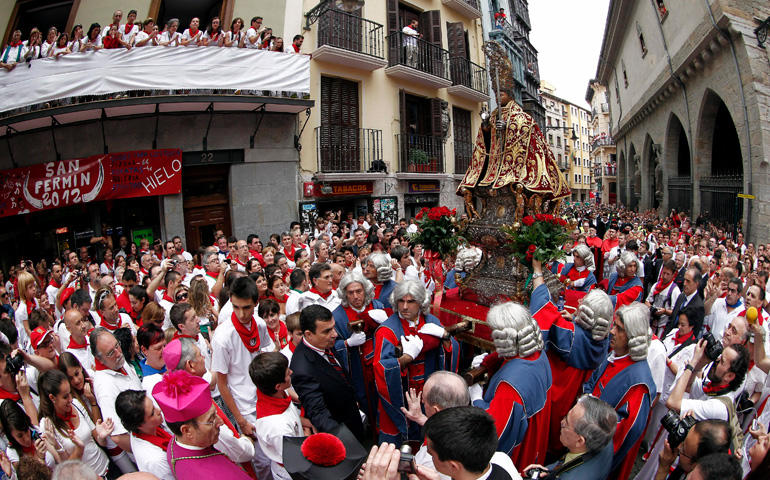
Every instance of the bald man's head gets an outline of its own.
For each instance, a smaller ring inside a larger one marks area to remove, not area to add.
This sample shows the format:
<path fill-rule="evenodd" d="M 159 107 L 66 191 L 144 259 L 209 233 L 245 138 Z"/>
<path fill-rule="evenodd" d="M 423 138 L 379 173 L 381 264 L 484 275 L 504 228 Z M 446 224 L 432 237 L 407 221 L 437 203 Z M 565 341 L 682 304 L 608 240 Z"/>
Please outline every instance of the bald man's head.
<path fill-rule="evenodd" d="M 423 397 L 425 408 L 426 416 L 429 417 L 438 411 L 454 407 L 470 405 L 470 398 L 466 382 L 461 376 L 453 372 L 445 371 L 437 371 L 430 376 L 426 382 L 423 389 Z"/>

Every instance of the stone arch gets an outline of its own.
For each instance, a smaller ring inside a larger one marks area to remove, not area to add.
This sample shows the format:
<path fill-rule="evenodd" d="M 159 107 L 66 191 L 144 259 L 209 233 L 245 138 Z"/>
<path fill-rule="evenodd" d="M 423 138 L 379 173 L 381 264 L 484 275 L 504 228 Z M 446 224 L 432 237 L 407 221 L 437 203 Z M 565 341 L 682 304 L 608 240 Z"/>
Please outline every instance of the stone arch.
<path fill-rule="evenodd" d="M 628 167 L 629 191 L 628 207 L 633 210 L 635 210 L 639 207 L 639 203 L 642 192 L 641 177 L 641 158 L 637 152 L 633 143 L 630 144 L 629 151 L 629 156 L 627 160 Z"/>
<path fill-rule="evenodd" d="M 663 198 L 662 194 L 663 190 L 663 182 L 661 148 L 660 144 L 656 144 L 651 135 L 648 132 L 645 136 L 642 154 L 641 183 L 642 191 L 640 209 L 645 210 L 651 208 L 657 208 L 661 206 Z"/>
<path fill-rule="evenodd" d="M 692 159 L 690 146 L 686 131 L 676 113 L 671 113 L 667 127 L 663 154 L 664 178 L 666 185 L 664 192 L 664 203 L 666 210 L 671 209 L 682 210 L 692 212 L 692 178 L 691 171 Z"/>
<path fill-rule="evenodd" d="M 617 165 L 617 200 L 620 205 L 628 206 L 628 200 L 626 197 L 626 187 L 628 180 L 627 178 L 628 174 L 628 169 L 626 163 L 626 156 L 624 150 L 619 151 Z"/>
<path fill-rule="evenodd" d="M 742 217 L 743 202 L 736 202 L 736 195 L 743 190 L 744 157 L 741 144 L 732 114 L 728 106 L 718 94 L 707 88 L 700 107 L 695 148 L 699 176 L 700 204 L 700 213 L 717 222 L 727 225 L 735 225 Z"/>

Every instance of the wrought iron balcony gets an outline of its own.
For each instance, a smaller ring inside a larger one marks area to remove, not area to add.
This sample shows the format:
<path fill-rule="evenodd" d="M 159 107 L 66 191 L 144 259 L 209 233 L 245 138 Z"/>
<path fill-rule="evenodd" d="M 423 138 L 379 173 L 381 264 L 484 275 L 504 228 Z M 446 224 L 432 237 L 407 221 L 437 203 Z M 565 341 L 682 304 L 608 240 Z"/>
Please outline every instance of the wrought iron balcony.
<path fill-rule="evenodd" d="M 468 18 L 473 19 L 482 17 L 479 4 L 479 0 L 442 0 L 442 3 L 464 15 Z"/>
<path fill-rule="evenodd" d="M 313 59 L 337 64 L 369 71 L 384 67 L 387 63 L 384 58 L 384 27 L 380 24 L 340 10 L 329 9 L 318 18 L 317 48 L 312 55 Z"/>
<path fill-rule="evenodd" d="M 387 166 L 383 159 L 382 130 L 368 129 L 337 126 L 320 126 L 315 129 L 317 152 L 317 168 L 320 173 L 364 173 L 387 172 Z"/>
<path fill-rule="evenodd" d="M 444 143 L 441 137 L 429 135 L 407 134 L 396 134 L 397 142 L 399 146 L 399 171 L 406 173 L 444 173 L 443 158 L 444 160 Z"/>
<path fill-rule="evenodd" d="M 453 57 L 449 59 L 452 86 L 447 88 L 447 92 L 462 96 L 473 101 L 485 101 L 489 98 L 486 69 L 462 57 Z"/>
<path fill-rule="evenodd" d="M 449 52 L 436 45 L 418 38 L 399 32 L 395 32 L 388 36 L 388 67 L 385 71 L 388 75 L 422 84 L 429 87 L 438 88 L 448 87 L 452 85 L 449 66 Z"/>

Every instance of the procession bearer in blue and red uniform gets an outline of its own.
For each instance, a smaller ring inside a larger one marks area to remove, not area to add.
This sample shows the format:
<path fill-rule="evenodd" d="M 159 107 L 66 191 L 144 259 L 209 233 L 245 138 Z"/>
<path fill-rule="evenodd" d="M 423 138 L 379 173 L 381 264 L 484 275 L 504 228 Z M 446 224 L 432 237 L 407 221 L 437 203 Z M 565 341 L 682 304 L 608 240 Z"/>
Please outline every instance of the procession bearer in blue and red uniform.
<path fill-rule="evenodd" d="M 647 353 L 651 338 L 651 331 L 649 325 L 649 308 L 640 303 L 636 302 L 617 310 L 611 332 L 610 346 L 613 350 L 608 357 L 594 372 L 583 388 L 583 392 L 592 394 L 610 404 L 618 414 L 619 420 L 613 440 L 614 450 L 611 479 L 625 480 L 629 476 L 645 431 L 652 402 L 657 393 L 647 360 Z"/>
<path fill-rule="evenodd" d="M 379 441 L 399 445 L 403 442 L 422 439 L 420 426 L 408 420 L 402 410 L 406 391 L 414 389 L 416 395 L 422 391 L 425 381 L 433 372 L 441 370 L 456 371 L 459 354 L 459 346 L 453 338 L 448 337 L 438 318 L 427 313 L 429 305 L 426 289 L 422 283 L 414 280 L 405 280 L 394 287 L 390 300 L 395 312 L 375 330 L 374 368 L 375 382 L 379 398 L 378 409 Z"/>
<path fill-rule="evenodd" d="M 641 302 L 643 294 L 644 288 L 643 284 L 637 273 L 639 269 L 639 260 L 633 252 L 627 250 L 622 252 L 616 262 L 616 272 L 613 272 L 609 280 L 607 291 L 612 301 L 616 311 L 622 306 L 631 304 L 633 302 Z"/>
<path fill-rule="evenodd" d="M 487 316 L 487 322 L 492 331 L 492 337 L 496 350 L 495 354 L 502 360 L 502 366 L 493 374 L 483 395 L 481 386 L 477 383 L 469 388 L 473 405 L 485 409 L 495 420 L 499 439 L 498 450 L 509 454 L 518 470 L 535 463 L 544 464 L 548 439 L 552 378 L 548 359 L 544 349 L 545 343 L 541 331 L 546 329 L 524 306 L 511 302 L 491 307 Z M 553 305 L 547 306 L 547 300 L 538 302 L 542 308 L 535 305 L 533 300 L 532 308 L 539 319 L 547 323 L 559 314 Z M 547 288 L 542 282 L 542 271 L 536 267 L 533 274 L 533 283 L 540 294 L 547 296 Z"/>
<path fill-rule="evenodd" d="M 335 351 L 343 366 L 350 374 L 352 383 L 355 389 L 359 405 L 367 409 L 366 414 L 373 421 L 376 417 L 377 394 L 375 389 L 373 368 L 374 350 L 374 333 L 379 324 L 369 313 L 373 310 L 380 314 L 379 322 L 387 318 L 381 302 L 374 298 L 375 286 L 358 271 L 353 271 L 343 276 L 337 289 L 340 305 L 333 312 L 338 337 L 335 343 Z"/>

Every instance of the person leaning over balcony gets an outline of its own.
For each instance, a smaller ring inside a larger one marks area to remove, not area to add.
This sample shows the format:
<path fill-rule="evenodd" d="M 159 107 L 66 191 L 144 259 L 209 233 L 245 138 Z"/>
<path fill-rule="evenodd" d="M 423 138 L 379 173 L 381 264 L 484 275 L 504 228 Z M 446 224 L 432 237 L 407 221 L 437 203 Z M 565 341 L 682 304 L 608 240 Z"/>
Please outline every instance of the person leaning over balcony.
<path fill-rule="evenodd" d="M 292 45 L 288 48 L 284 50 L 288 52 L 289 53 L 300 53 L 300 50 L 304 40 L 304 37 L 301 35 L 295 35 L 293 38 Z"/>
<path fill-rule="evenodd" d="M 245 40 L 244 32 L 242 30 L 244 24 L 242 19 L 240 17 L 236 17 L 231 24 L 231 30 L 225 33 L 224 42 L 224 47 L 238 47 L 242 48 Z"/>
<path fill-rule="evenodd" d="M 504 9 L 505 8 L 500 8 L 498 12 L 495 12 L 494 16 L 495 20 L 495 28 L 498 29 L 503 29 L 503 27 L 506 21 L 506 15 Z"/>
<path fill-rule="evenodd" d="M 273 45 L 270 50 L 271 51 L 284 52 L 284 42 L 282 37 L 276 37 L 274 40 Z M 290 47 L 289 50 L 293 50 Z"/>
<path fill-rule="evenodd" d="M 60 56 L 72 53 L 68 45 L 69 41 L 69 36 L 66 32 L 62 32 L 57 39 L 55 45 L 52 50 L 50 56 L 56 59 L 58 59 Z"/>
<path fill-rule="evenodd" d="M 35 27 L 33 27 L 30 32 L 29 39 L 23 42 L 24 47 L 24 51 L 22 55 L 25 61 L 31 61 L 29 60 L 40 58 L 40 53 L 41 39 L 42 35 L 40 31 Z"/>
<path fill-rule="evenodd" d="M 130 10 L 127 16 L 127 24 L 119 26 L 119 31 L 123 42 L 129 45 L 134 46 L 137 34 L 138 34 L 142 27 L 140 23 L 136 23 L 137 11 L 135 10 Z"/>
<path fill-rule="evenodd" d="M 113 25 L 110 28 L 108 35 L 102 39 L 103 47 L 106 49 L 114 49 L 123 48 L 130 49 L 132 46 L 124 42 L 121 37 L 118 26 Z"/>
<path fill-rule="evenodd" d="M 403 44 L 406 56 L 406 62 L 409 66 L 416 67 L 418 59 L 418 44 L 417 39 L 423 37 L 417 30 L 419 21 L 417 19 L 413 19 L 410 23 L 402 29 Z"/>
<path fill-rule="evenodd" d="M 0 58 L 0 66 L 8 71 L 13 70 L 18 62 L 22 60 L 25 48 L 21 40 L 21 36 L 22 34 L 20 30 L 15 30 L 12 35 L 11 40 L 5 47 Z"/>
<path fill-rule="evenodd" d="M 171 18 L 166 24 L 166 30 L 160 35 L 159 45 L 164 46 L 179 46 L 182 37 L 177 30 L 179 25 L 179 18 Z"/>
<path fill-rule="evenodd" d="M 271 28 L 266 28 L 263 32 L 260 38 L 259 49 L 270 50 L 275 37 L 273 37 L 273 33 Z"/>
<path fill-rule="evenodd" d="M 41 58 L 46 58 L 51 56 L 53 48 L 58 38 L 58 29 L 53 26 L 48 29 L 46 40 L 42 43 L 41 48 L 40 54 Z"/>
<path fill-rule="evenodd" d="M 82 51 L 94 50 L 98 50 L 103 48 L 101 32 L 101 26 L 97 23 L 93 23 L 89 28 L 88 33 L 85 39 L 85 42 L 82 48 Z"/>
<path fill-rule="evenodd" d="M 266 29 L 262 25 L 263 20 L 262 17 L 256 16 L 251 19 L 251 27 L 246 31 L 246 35 L 243 44 L 245 48 L 257 49 L 261 48 L 262 36 Z"/>
<path fill-rule="evenodd" d="M 85 33 L 83 29 L 82 25 L 78 24 L 73 27 L 71 35 L 69 46 L 71 52 L 74 53 L 82 51 L 86 41 L 85 37 Z"/>
<path fill-rule="evenodd" d="M 153 18 L 147 18 L 142 24 L 142 30 L 136 34 L 134 47 L 157 46 L 159 38 L 157 30 L 155 30 L 155 23 Z"/>
<path fill-rule="evenodd" d="M 192 46 L 205 45 L 205 41 L 203 41 L 203 32 L 199 29 L 200 21 L 198 17 L 194 17 L 191 21 L 188 29 L 185 29 L 180 40 L 179 39 L 179 44 L 185 46 Z"/>
<path fill-rule="evenodd" d="M 225 33 L 221 27 L 221 21 L 220 17 L 216 16 L 211 19 L 211 21 L 203 35 L 203 40 L 204 38 L 206 46 L 212 46 L 221 47 L 223 44 L 225 36 Z"/>

